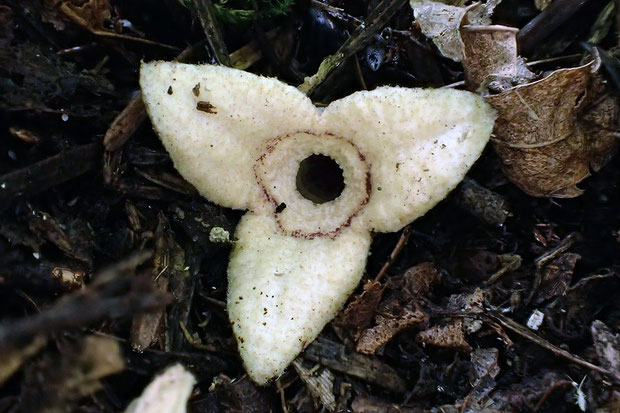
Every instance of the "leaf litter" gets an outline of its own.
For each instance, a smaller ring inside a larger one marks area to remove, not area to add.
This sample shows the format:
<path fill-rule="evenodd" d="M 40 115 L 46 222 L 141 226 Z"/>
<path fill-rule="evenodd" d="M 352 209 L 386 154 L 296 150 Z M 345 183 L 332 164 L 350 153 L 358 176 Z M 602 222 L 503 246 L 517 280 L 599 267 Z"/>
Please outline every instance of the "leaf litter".
<path fill-rule="evenodd" d="M 313 100 L 325 103 L 357 90 L 383 85 L 462 87 L 482 94 L 498 113 L 493 144 L 455 193 L 402 234 L 376 235 L 369 259 L 367 280 L 341 314 L 274 385 L 257 388 L 243 373 L 223 306 L 228 245 L 209 241 L 210 229 L 221 226 L 233 236 L 238 214 L 207 203 L 182 183 L 156 138 L 143 124 L 144 116 L 137 94 L 135 75 L 140 58 L 168 60 L 186 46 L 188 62 L 212 62 L 213 52 L 204 47 L 205 33 L 190 9 L 169 1 L 164 18 L 158 9 L 112 1 L 33 1 L 0 3 L 0 113 L 4 136 L 0 166 L 0 314 L 1 378 L 0 407 L 27 411 L 122 411 L 168 366 L 180 363 L 190 369 L 198 381 L 188 403 L 188 411 L 315 411 L 321 408 L 337 411 L 581 411 L 581 407 L 602 412 L 619 410 L 617 292 L 620 287 L 618 254 L 620 165 L 615 155 L 618 138 L 617 67 L 617 25 L 607 4 L 592 2 L 529 2 L 516 10 L 510 2 L 413 2 L 413 9 L 401 2 L 312 2 L 294 7 L 273 21 L 259 20 L 238 31 L 234 18 L 221 23 L 228 50 L 251 50 L 252 58 L 243 64 L 247 70 L 297 83 L 310 76 Z M 335 54 L 317 77 L 318 63 L 341 48 L 343 35 L 349 39 L 343 56 Z M 528 317 L 536 311 L 544 315 L 537 331 L 526 328 Z M 295 47 L 275 48 L 283 36 Z M 279 34 L 261 38 L 253 30 Z M 365 20 L 378 3 L 383 8 Z M 109 124 L 127 106 L 113 127 Z"/>

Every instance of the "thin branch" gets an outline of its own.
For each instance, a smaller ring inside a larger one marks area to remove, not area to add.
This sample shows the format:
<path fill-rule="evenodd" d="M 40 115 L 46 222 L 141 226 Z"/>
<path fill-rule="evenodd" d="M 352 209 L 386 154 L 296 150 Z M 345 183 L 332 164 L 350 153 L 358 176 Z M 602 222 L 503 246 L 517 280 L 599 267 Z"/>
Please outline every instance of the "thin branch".
<path fill-rule="evenodd" d="M 504 327 L 542 347 L 552 352 L 556 355 L 576 364 L 590 369 L 606 376 L 613 380 L 616 384 L 620 384 L 620 376 L 614 372 L 605 369 L 599 366 L 593 364 L 555 345 L 540 337 L 525 327 L 511 319 L 495 311 L 488 311 L 484 313 L 492 319 Z"/>
<path fill-rule="evenodd" d="M 404 247 L 407 243 L 411 233 L 411 228 L 409 225 L 404 228 L 398 241 L 396 245 L 385 264 L 383 266 L 374 280 L 376 282 L 380 282 L 383 277 L 389 268 L 396 259 Z"/>
<path fill-rule="evenodd" d="M 327 57 L 322 61 L 316 74 L 305 79 L 303 84 L 298 86 L 299 90 L 310 96 L 318 86 L 324 82 L 327 77 L 347 59 L 354 54 L 370 41 L 371 37 L 381 29 L 397 11 L 407 3 L 407 0 L 383 0 L 344 43 L 337 52 Z"/>
<path fill-rule="evenodd" d="M 217 62 L 222 65 L 231 67 L 232 65 L 222 34 L 221 30 L 216 19 L 213 5 L 211 0 L 193 0 L 194 10 L 198 16 L 205 33 L 207 40 Z"/>

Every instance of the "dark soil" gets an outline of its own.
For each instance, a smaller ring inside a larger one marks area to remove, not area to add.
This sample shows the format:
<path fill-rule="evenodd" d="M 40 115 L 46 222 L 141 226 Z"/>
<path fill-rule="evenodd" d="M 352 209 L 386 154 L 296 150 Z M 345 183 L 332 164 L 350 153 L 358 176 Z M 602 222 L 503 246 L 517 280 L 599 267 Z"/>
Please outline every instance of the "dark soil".
<path fill-rule="evenodd" d="M 233 233 L 241 212 L 224 209 L 205 200 L 179 176 L 143 113 L 130 118 L 128 136 L 104 147 L 103 142 L 112 122 L 137 94 L 140 61 L 181 59 L 191 63 L 215 63 L 252 41 L 263 57 L 247 69 L 297 86 L 316 72 L 321 61 L 344 43 L 380 1 L 330 1 L 331 10 L 313 1 L 298 1 L 290 8 L 280 1 L 258 1 L 261 10 L 242 19 L 232 8 L 249 9 L 254 2 L 216 2 L 223 38 L 203 29 L 204 10 L 177 0 L 88 1 L 0 0 L 0 349 L 0 412 L 121 412 L 164 367 L 179 362 L 188 368 L 198 380 L 188 406 L 190 412 L 242 411 L 252 412 L 320 410 L 321 402 L 292 367 L 273 385 L 258 388 L 245 376 L 225 310 L 229 245 L 209 241 L 210 228 L 221 227 Z M 386 308 L 395 319 L 404 307 L 419 310 L 425 321 L 402 330 L 370 356 L 356 353 L 357 326 L 350 318 L 339 316 L 303 354 L 303 366 L 331 372 L 336 409 L 364 412 L 421 411 L 581 411 L 575 397 L 584 397 L 586 411 L 620 412 L 620 157 L 616 157 L 578 186 L 585 192 L 574 199 L 530 197 L 506 178 L 490 145 L 460 188 L 401 233 L 375 234 L 364 283 L 382 273 L 383 297 L 370 313 Z M 463 81 L 463 66 L 444 57 L 414 24 L 410 4 L 391 0 L 394 9 L 376 33 L 361 34 L 362 45 L 316 88 L 310 97 L 322 105 L 353 92 L 383 85 L 438 87 Z M 495 12 L 494 23 L 520 28 L 521 54 L 530 61 L 564 57 L 535 67 L 540 72 L 575 66 L 596 46 L 602 53 L 606 95 L 617 96 L 620 77 L 618 54 L 620 2 L 553 0 L 562 5 L 542 17 L 532 1 L 504 0 Z M 405 297 L 398 293 L 407 270 L 429 261 L 441 276 L 432 286 Z M 465 334 L 466 347 L 449 338 L 440 344 L 420 338 L 438 328 L 480 320 L 480 325 Z M 91 19 L 80 25 L 61 10 L 64 3 L 92 5 Z M 118 369 L 103 363 L 108 346 L 101 338 L 110 338 L 121 351 Z M 535 309 L 545 315 L 537 331 L 525 327 Z M 457 304 L 477 291 L 482 299 L 469 307 Z"/>

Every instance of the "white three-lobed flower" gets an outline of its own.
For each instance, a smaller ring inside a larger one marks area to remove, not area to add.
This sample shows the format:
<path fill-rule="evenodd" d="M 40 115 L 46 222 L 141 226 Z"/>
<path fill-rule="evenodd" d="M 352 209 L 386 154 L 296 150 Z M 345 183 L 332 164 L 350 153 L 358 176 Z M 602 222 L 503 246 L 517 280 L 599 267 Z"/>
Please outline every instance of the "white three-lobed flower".
<path fill-rule="evenodd" d="M 372 233 L 396 231 L 428 211 L 459 183 L 481 153 L 491 134 L 494 118 L 493 110 L 478 96 L 463 91 L 383 87 L 370 91 L 358 92 L 332 103 L 325 108 L 318 108 L 300 91 L 277 80 L 219 66 L 156 62 L 142 65 L 140 81 L 147 110 L 155 128 L 179 172 L 208 199 L 223 206 L 247 211 L 238 226 L 229 265 L 228 312 L 244 363 L 250 376 L 260 385 L 280 374 L 336 314 L 359 282 L 364 270 Z M 338 163 L 345 188 L 335 198 L 322 203 L 300 186 L 300 164 L 313 155 L 320 155 Z"/>

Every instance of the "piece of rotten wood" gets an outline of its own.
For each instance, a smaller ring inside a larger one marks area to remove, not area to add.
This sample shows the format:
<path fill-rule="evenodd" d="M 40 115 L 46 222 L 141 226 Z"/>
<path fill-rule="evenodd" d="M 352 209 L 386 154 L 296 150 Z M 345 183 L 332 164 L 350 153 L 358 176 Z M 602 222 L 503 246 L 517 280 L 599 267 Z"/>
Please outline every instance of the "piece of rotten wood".
<path fill-rule="evenodd" d="M 482 186 L 472 179 L 466 177 L 457 190 L 456 195 L 457 201 L 460 206 L 488 225 L 497 227 L 502 226 L 507 218 L 511 215 L 510 208 L 507 201 L 500 195 Z"/>
<path fill-rule="evenodd" d="M 25 167 L 8 173 L 0 177 L 0 205 L 9 203 L 17 197 L 29 197 L 79 176 L 99 166 L 100 162 L 101 144 L 94 143 L 75 147 L 48 158 Z"/>
<path fill-rule="evenodd" d="M 398 393 L 404 393 L 407 389 L 407 383 L 399 376 L 395 370 L 375 357 L 367 356 L 355 353 L 347 353 L 344 345 L 332 341 L 325 338 L 319 337 L 307 348 L 303 354 L 304 358 L 311 361 L 317 362 L 333 370 L 352 376 Z"/>

